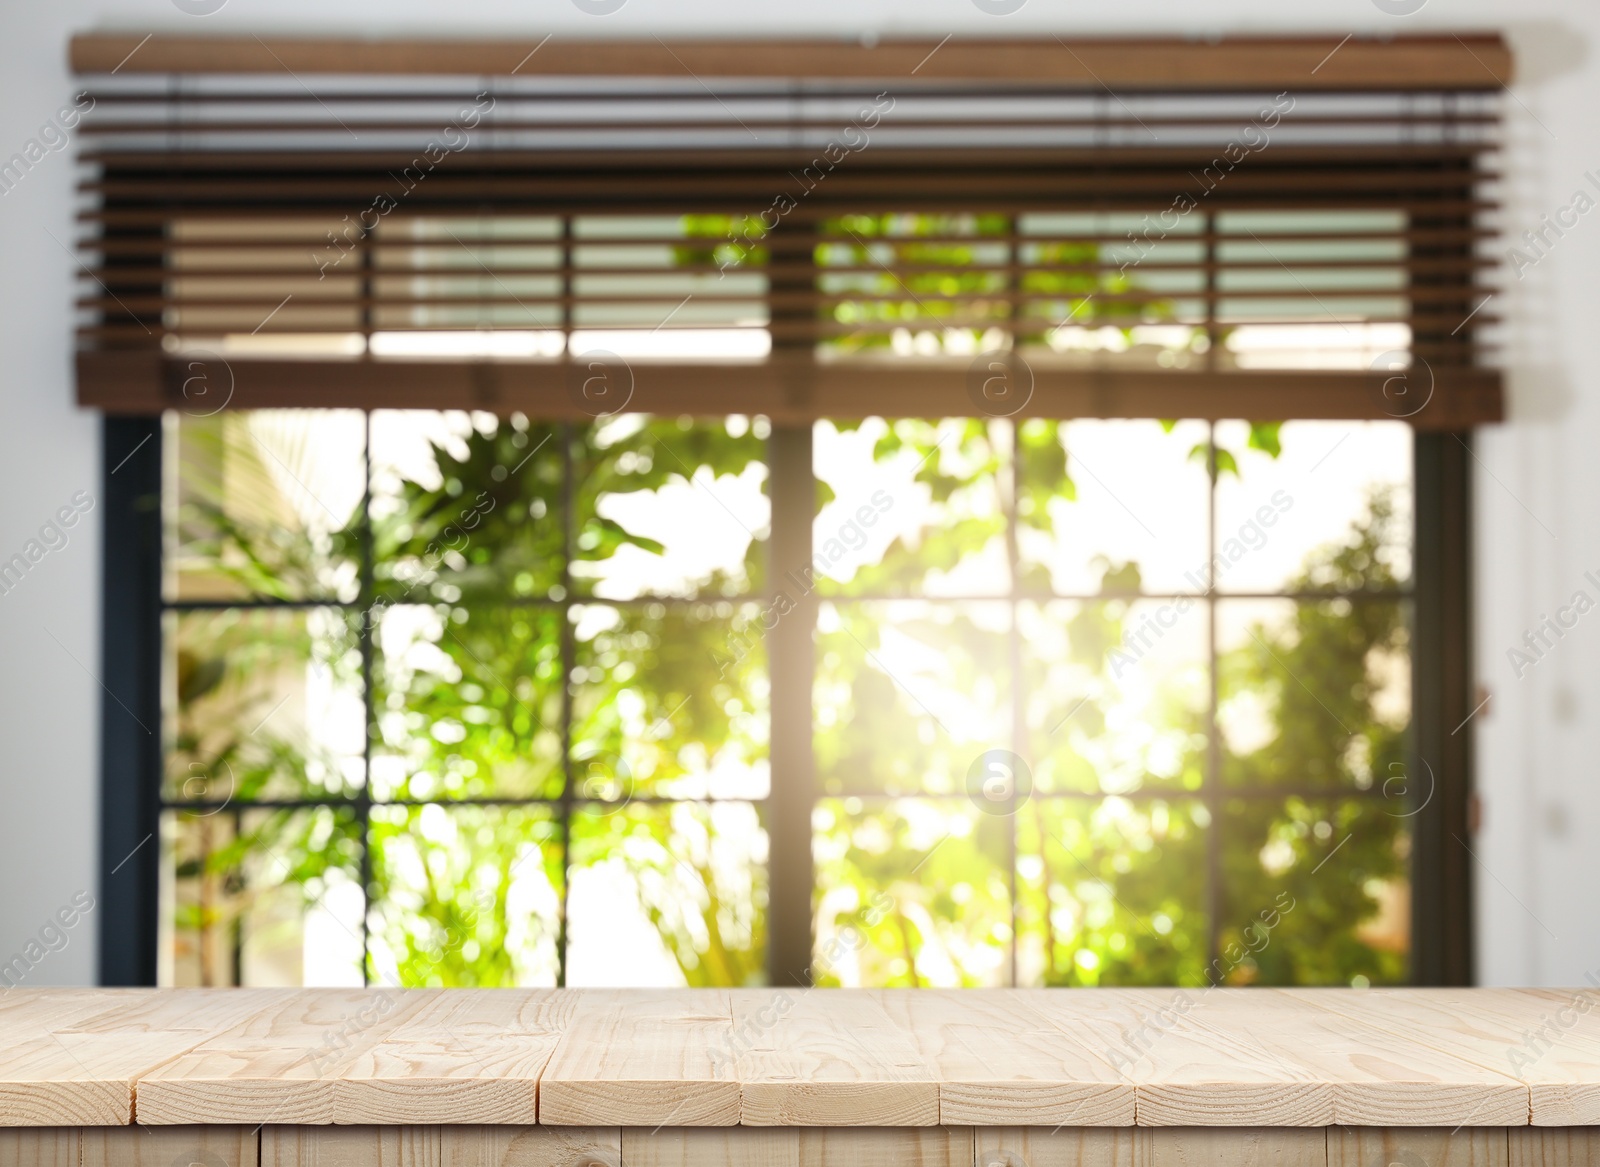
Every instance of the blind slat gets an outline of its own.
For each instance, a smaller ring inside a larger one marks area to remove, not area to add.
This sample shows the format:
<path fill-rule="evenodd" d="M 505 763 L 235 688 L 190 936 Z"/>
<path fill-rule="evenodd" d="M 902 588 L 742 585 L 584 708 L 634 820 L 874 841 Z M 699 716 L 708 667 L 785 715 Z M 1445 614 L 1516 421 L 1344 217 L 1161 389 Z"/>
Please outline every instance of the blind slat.
<path fill-rule="evenodd" d="M 287 79 L 238 67 L 235 48 L 177 85 L 127 69 L 93 83 L 94 109 L 83 125 L 79 398 L 98 407 L 137 412 L 179 404 L 193 357 L 226 370 L 238 404 L 417 404 L 566 411 L 595 352 L 632 381 L 639 410 L 817 415 L 990 412 L 982 388 L 996 368 L 1027 371 L 1031 409 L 1055 416 L 1409 417 L 1417 426 L 1457 426 L 1500 416 L 1499 373 L 1485 366 L 1497 322 L 1488 212 L 1496 207 L 1498 103 L 1485 83 L 1394 74 L 1317 91 L 1261 88 L 1258 69 L 1206 84 L 1173 72 L 1117 99 L 1044 61 L 1033 41 L 1012 73 L 995 72 L 997 46 L 960 47 L 959 67 L 878 87 L 841 68 L 777 82 L 761 70 L 655 77 L 643 47 L 619 73 L 440 79 L 406 89 L 357 69 Z M 1398 410 L 1382 391 L 1399 376 L 1431 387 L 1421 411 Z M 1416 43 L 1410 55 L 1458 51 Z"/>

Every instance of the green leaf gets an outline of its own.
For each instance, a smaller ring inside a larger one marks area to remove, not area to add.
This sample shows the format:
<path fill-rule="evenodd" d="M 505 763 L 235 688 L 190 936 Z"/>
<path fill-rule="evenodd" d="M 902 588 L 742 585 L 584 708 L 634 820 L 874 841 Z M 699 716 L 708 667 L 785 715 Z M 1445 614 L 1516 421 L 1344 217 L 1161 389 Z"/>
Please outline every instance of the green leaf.
<path fill-rule="evenodd" d="M 1248 444 L 1249 448 L 1263 451 L 1276 460 L 1281 454 L 1281 442 L 1280 433 L 1283 422 L 1279 421 L 1252 421 L 1250 425 Z"/>

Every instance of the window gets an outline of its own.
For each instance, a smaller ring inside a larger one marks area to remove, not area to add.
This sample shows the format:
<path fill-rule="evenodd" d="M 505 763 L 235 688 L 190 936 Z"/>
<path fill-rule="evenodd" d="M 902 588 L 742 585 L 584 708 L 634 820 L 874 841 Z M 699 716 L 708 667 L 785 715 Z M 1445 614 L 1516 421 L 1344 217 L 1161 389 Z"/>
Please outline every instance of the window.
<path fill-rule="evenodd" d="M 189 44 L 86 38 L 74 51 L 103 71 L 86 141 L 78 400 L 106 411 L 105 867 L 151 894 L 106 884 L 106 980 L 787 983 L 1460 982 L 1470 977 L 1468 815 L 1470 428 L 1503 415 L 1487 242 L 1505 47 L 1493 36 L 1328 44 L 1315 41 L 895 43 L 861 47 L 594 42 L 573 53 L 355 44 L 309 59 L 296 44 L 232 43 L 226 76 Z M 409 78 L 329 73 L 337 63 L 463 72 Z"/>
<path fill-rule="evenodd" d="M 811 569 L 773 578 L 766 421 L 693 422 L 624 415 L 582 426 L 464 413 L 323 410 L 168 414 L 165 445 L 161 982 L 176 984 L 749 984 L 767 979 L 769 836 L 805 833 L 815 861 L 813 974 L 818 984 L 927 985 L 1202 983 L 1208 970 L 1233 983 L 1392 983 L 1409 976 L 1410 825 L 1422 791 L 1410 778 L 1411 434 L 1403 423 L 913 420 L 819 423 L 813 428 L 815 515 Z M 771 708 L 766 650 L 776 622 L 815 619 L 815 814 L 775 821 L 768 803 Z"/>
<path fill-rule="evenodd" d="M 818 516 L 819 553 L 851 545 L 820 609 L 817 699 L 819 974 L 845 984 L 1198 984 L 1209 977 L 1237 983 L 1350 983 L 1404 980 L 1407 970 L 1408 818 L 1417 804 L 1404 798 L 1409 720 L 1410 434 L 1393 423 L 1098 422 L 868 422 L 856 429 L 819 428 L 819 466 L 843 497 Z M 865 536 L 854 528 L 869 490 L 883 515 Z"/>
<path fill-rule="evenodd" d="M 750 983 L 762 976 L 765 829 L 757 809 L 767 787 L 764 667 L 760 645 L 724 669 L 713 654 L 747 620 L 762 579 L 762 423 L 688 424 L 629 416 L 586 427 L 424 412 L 270 412 L 170 418 L 165 655 L 164 982 L 187 984 L 361 983 L 476 984 Z"/>

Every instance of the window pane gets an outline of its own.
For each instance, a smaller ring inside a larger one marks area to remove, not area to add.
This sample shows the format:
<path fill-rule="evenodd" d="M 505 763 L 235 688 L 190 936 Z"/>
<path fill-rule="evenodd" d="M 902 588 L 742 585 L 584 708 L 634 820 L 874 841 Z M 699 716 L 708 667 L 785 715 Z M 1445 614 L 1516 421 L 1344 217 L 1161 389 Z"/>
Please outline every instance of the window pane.
<path fill-rule="evenodd" d="M 372 764 L 372 795 L 377 800 L 506 797 L 558 798 L 563 784 L 561 757 L 562 676 L 559 610 L 552 607 L 490 607 L 395 605 L 381 612 L 376 630 L 374 671 L 376 732 Z"/>
<path fill-rule="evenodd" d="M 1215 357 L 1220 369 L 1369 369 L 1384 353 L 1409 350 L 1412 329 L 1404 322 L 1414 308 L 1426 315 L 1428 303 L 1411 304 L 1406 295 L 1405 242 L 1406 213 L 1398 210 L 1311 210 L 1289 211 L 1225 211 L 1216 215 L 1219 298 L 1216 307 L 1221 342 Z"/>
<path fill-rule="evenodd" d="M 348 986 L 361 984 L 361 911 L 359 824 L 352 812 L 327 808 L 294 811 L 232 810 L 208 812 L 168 811 L 162 817 L 165 940 L 158 977 L 163 986 Z"/>
<path fill-rule="evenodd" d="M 740 595 L 761 589 L 771 507 L 766 495 L 765 436 L 769 432 L 765 419 L 731 418 L 721 422 L 690 423 L 633 414 L 608 419 L 581 431 L 574 470 L 577 477 L 574 585 L 580 592 L 608 599 L 629 599 L 643 596 Z"/>
<path fill-rule="evenodd" d="M 370 844 L 374 900 L 370 914 L 371 938 L 370 973 L 377 982 L 407 986 L 463 986 L 490 987 L 554 985 L 557 978 L 557 941 L 561 878 L 560 836 L 550 809 L 539 807 L 430 807 L 373 807 Z"/>
<path fill-rule="evenodd" d="M 1169 432 L 1157 421 L 1081 421 L 1066 423 L 1031 420 L 1021 424 L 1018 439 L 1022 460 L 1017 544 L 1028 591 L 1088 596 L 1108 591 L 1195 593 L 1205 591 L 1208 509 L 1206 459 L 1208 428 L 1204 422 L 1178 421 Z"/>
<path fill-rule="evenodd" d="M 1287 600 L 1223 601 L 1218 603 L 1219 717 L 1224 781 L 1230 786 L 1298 788 L 1325 785 L 1369 789 L 1380 787 L 1405 763 L 1411 710 L 1409 603 L 1370 597 L 1299 603 Z"/>
<path fill-rule="evenodd" d="M 1132 214 L 1046 212 L 1017 216 L 1018 234 L 1039 237 L 1040 242 L 1024 244 L 1017 259 L 1042 268 L 1022 274 L 1023 289 L 1047 297 L 1025 305 L 1025 315 L 1039 319 L 1040 331 L 1023 337 L 1023 353 L 1042 367 L 1188 368 L 1206 359 L 1204 274 L 1206 216 L 1181 218 L 1152 232 L 1151 218 Z"/>
<path fill-rule="evenodd" d="M 1279 428 L 1234 421 L 1217 423 L 1216 436 L 1222 467 L 1217 490 L 1216 576 L 1221 591 L 1383 590 L 1410 583 L 1412 556 L 1412 433 L 1404 422 L 1286 422 Z"/>
<path fill-rule="evenodd" d="M 1010 819 L 981 812 L 964 798 L 947 799 L 822 799 L 813 814 L 813 849 L 817 872 L 814 974 L 817 985 L 959 987 L 1004 985 L 1008 982 L 1011 930 L 1009 876 Z"/>
<path fill-rule="evenodd" d="M 1054 800 L 1035 797 L 1018 810 L 1019 984 L 1056 986 L 1198 984 L 1203 974 L 1207 945 L 1206 884 L 1206 834 L 1211 818 L 1202 803 L 1189 800 Z"/>
<path fill-rule="evenodd" d="M 821 507 L 814 524 L 812 573 L 818 593 L 972 596 L 1006 595 L 1012 587 L 1004 528 L 1006 505 L 1003 489 L 1010 457 L 1010 422 L 961 419 L 934 422 L 869 418 L 861 423 L 819 422 L 814 431 L 814 468 L 824 487 Z"/>
<path fill-rule="evenodd" d="M 577 663 L 573 673 L 573 770 L 577 796 L 612 801 L 640 796 L 683 798 L 720 797 L 765 797 L 769 788 L 767 685 L 764 645 L 757 607 L 724 601 L 716 604 L 619 606 L 585 605 L 572 608 Z"/>
<path fill-rule="evenodd" d="M 1207 651 L 1208 617 L 1204 600 L 1180 599 L 1078 603 L 1074 601 L 1019 605 L 1018 618 L 1024 657 L 1026 715 L 1032 780 L 1037 790 L 1124 793 L 1155 786 L 1199 790 L 1206 771 L 1208 701 L 1210 685 Z"/>
<path fill-rule="evenodd" d="M 609 214 L 573 218 L 573 294 L 579 297 L 572 310 L 570 349 L 575 354 L 603 351 L 623 358 L 764 358 L 771 349 L 765 276 L 760 270 L 765 261 L 764 228 L 756 218 L 713 215 L 636 216 Z"/>
<path fill-rule="evenodd" d="M 969 768 L 987 751 L 1012 747 L 1008 656 L 1009 606 L 998 602 L 950 603 L 901 601 L 824 603 L 819 611 L 814 709 L 816 766 L 820 787 L 825 793 L 961 793 L 967 788 Z"/>
<path fill-rule="evenodd" d="M 744 801 L 712 804 L 628 805 L 580 804 L 573 817 L 568 978 L 569 986 L 755 986 L 766 982 L 767 833 L 754 806 Z"/>
<path fill-rule="evenodd" d="M 561 353 L 561 222 L 558 218 L 535 216 L 412 217 L 401 214 L 382 218 L 373 234 L 384 246 L 365 251 L 377 273 L 368 278 L 374 299 L 372 350 L 375 354 L 488 355 L 491 338 L 517 345 L 522 351 L 499 351 L 495 355 L 550 356 Z"/>
<path fill-rule="evenodd" d="M 1292 798 L 1281 802 L 1263 799 L 1230 800 L 1225 813 L 1222 842 L 1225 877 L 1217 978 L 1227 984 L 1350 985 L 1405 983 L 1409 969 L 1411 808 L 1395 800 L 1374 798 L 1334 802 L 1310 802 Z"/>
<path fill-rule="evenodd" d="M 519 416 L 505 422 L 487 413 L 380 411 L 372 414 L 372 508 L 374 579 L 386 598 L 397 602 L 559 596 L 564 544 L 560 515 L 563 468 L 559 425 L 530 423 Z"/>
<path fill-rule="evenodd" d="M 1010 247 L 1005 238 L 1013 229 L 1011 217 L 995 214 L 851 214 L 823 222 L 821 231 L 829 240 L 816 247 L 817 290 L 832 303 L 831 320 L 818 347 L 825 356 L 936 356 L 943 352 L 970 354 L 1000 338 L 990 327 L 1011 317 L 1011 307 L 1006 301 Z"/>
<path fill-rule="evenodd" d="M 320 800 L 350 796 L 364 784 L 364 722 L 360 654 L 354 617 L 336 608 L 204 611 L 167 614 L 165 622 L 165 799 L 178 802 L 233 803 L 257 800 Z"/>
<path fill-rule="evenodd" d="M 165 417 L 166 485 L 163 511 L 165 530 L 164 592 L 168 600 L 237 599 L 251 597 L 354 600 L 357 588 L 355 532 L 364 485 L 364 416 L 353 410 L 223 412 L 208 416 L 169 412 Z"/>

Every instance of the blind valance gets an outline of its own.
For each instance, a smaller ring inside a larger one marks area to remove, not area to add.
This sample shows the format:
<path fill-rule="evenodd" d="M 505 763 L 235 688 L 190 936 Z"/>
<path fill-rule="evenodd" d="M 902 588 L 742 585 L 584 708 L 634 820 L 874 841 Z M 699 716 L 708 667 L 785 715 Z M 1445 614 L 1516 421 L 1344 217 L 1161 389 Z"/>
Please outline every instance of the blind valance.
<path fill-rule="evenodd" d="M 1461 73 L 1424 87 L 1413 73 L 1379 85 L 1362 47 L 1332 41 L 1298 88 L 1210 78 L 1219 46 L 1193 45 L 1193 67 L 1130 83 L 1135 54 L 1117 57 L 1126 89 L 1047 76 L 1046 62 L 1088 68 L 1079 46 L 1049 40 L 1014 49 L 1015 76 L 997 45 L 929 44 L 930 60 L 866 77 L 849 51 L 829 73 L 751 75 L 720 55 L 718 76 L 648 64 L 666 53 L 701 62 L 705 46 L 537 46 L 516 72 L 381 74 L 327 57 L 325 72 L 257 71 L 249 42 L 215 59 L 231 72 L 133 70 L 148 45 L 86 89 L 79 392 L 83 404 L 132 413 L 193 404 L 467 407 L 574 417 L 627 409 L 805 417 L 985 413 L 1061 416 L 1407 417 L 1419 426 L 1462 427 L 1501 416 L 1488 255 L 1503 48 L 1458 40 Z M 1319 74 L 1352 50 L 1365 79 L 1332 86 Z M 79 67 L 105 67 L 103 46 L 78 43 Z M 563 72 L 588 55 L 609 72 Z M 175 64 L 170 42 L 145 67 Z M 1169 60 L 1173 45 L 1150 43 L 1151 59 Z"/>

